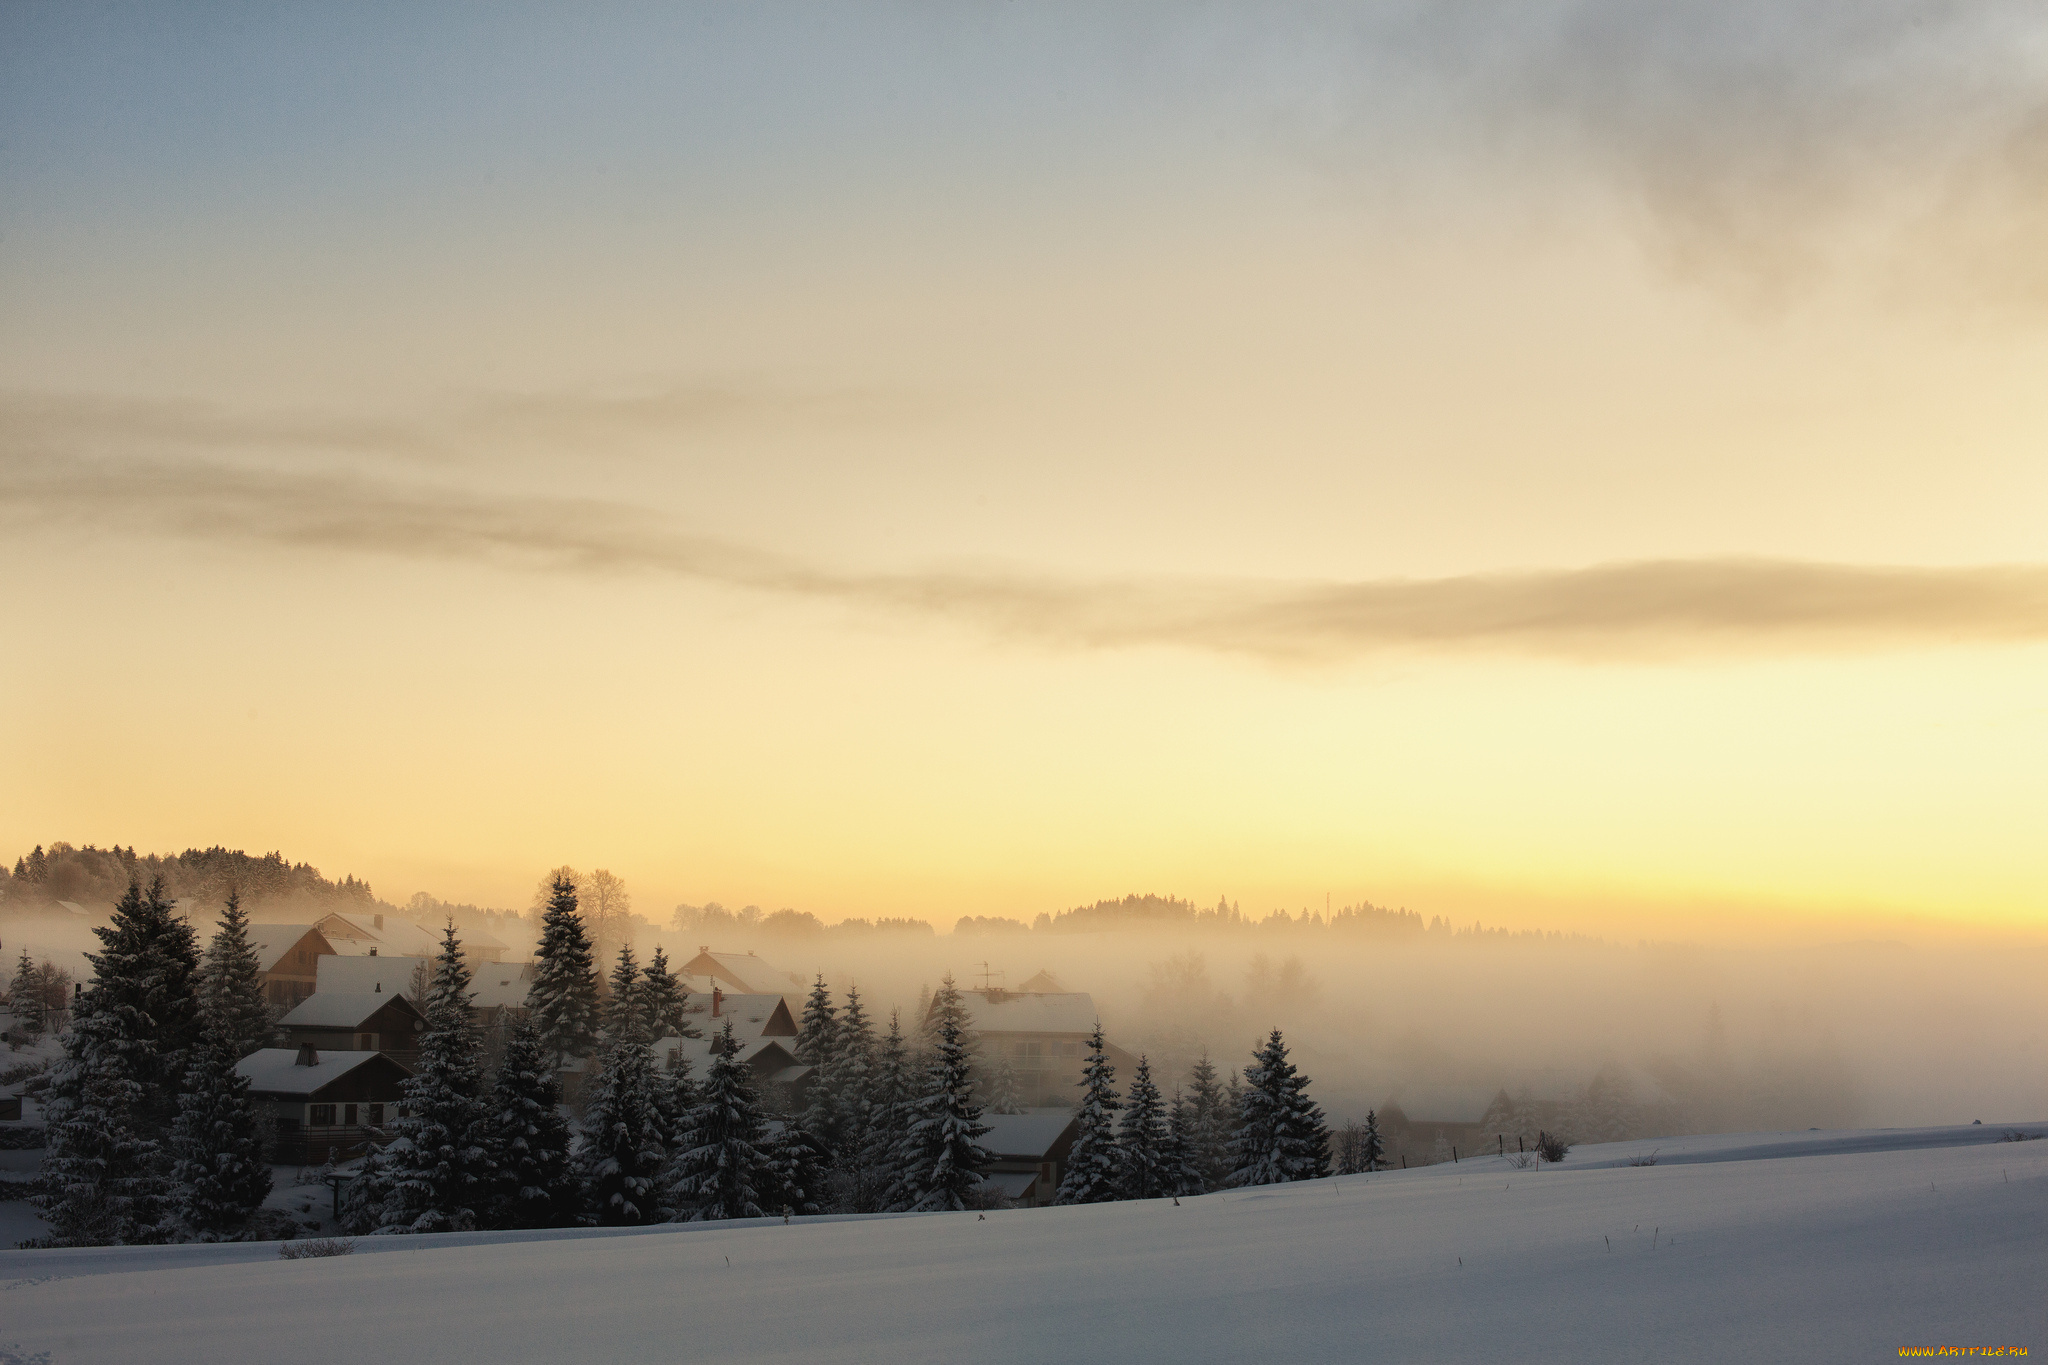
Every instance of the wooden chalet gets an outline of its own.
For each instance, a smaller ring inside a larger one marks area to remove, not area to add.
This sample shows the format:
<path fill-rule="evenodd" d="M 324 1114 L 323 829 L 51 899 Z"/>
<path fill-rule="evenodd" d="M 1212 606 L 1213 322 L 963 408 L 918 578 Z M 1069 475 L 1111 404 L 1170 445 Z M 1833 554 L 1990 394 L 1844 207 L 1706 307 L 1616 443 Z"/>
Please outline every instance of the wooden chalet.
<path fill-rule="evenodd" d="M 729 994 L 715 984 L 709 994 L 690 996 L 686 1009 L 702 1038 L 667 1037 L 657 1041 L 653 1050 L 657 1062 L 674 1071 L 686 1064 L 700 1081 L 709 1069 L 713 1041 L 721 1036 L 726 1023 L 731 1022 L 740 1058 L 748 1064 L 758 1085 L 784 1089 L 793 1101 L 800 1102 L 808 1086 L 812 1068 L 799 1064 L 794 1055 L 795 1039 L 799 1031 L 785 998 L 778 994 Z"/>
<path fill-rule="evenodd" d="M 288 1047 L 311 1046 L 319 1050 L 382 1051 L 410 1068 L 416 1062 L 425 1020 L 422 1010 L 403 994 L 382 992 L 352 993 L 317 991 L 278 1021 Z"/>
<path fill-rule="evenodd" d="M 321 957 L 334 955 L 336 949 L 314 925 L 251 923 L 248 927 L 248 937 L 256 952 L 265 998 L 281 1013 L 293 1008 L 317 990 L 317 964 Z"/>
<path fill-rule="evenodd" d="M 971 1030 L 978 1036 L 984 1064 L 999 1058 L 1007 1061 L 1016 1076 L 1021 1099 L 1027 1106 L 1064 1106 L 1074 1102 L 1086 1057 L 1086 1044 L 1099 1018 L 1091 996 L 1084 992 L 1028 992 L 991 988 L 960 992 Z M 1105 1046 L 1105 1054 L 1121 1075 L 1129 1076 L 1138 1059 L 1112 1044 Z"/>
<path fill-rule="evenodd" d="M 396 1115 L 408 1069 L 381 1051 L 322 1051 L 310 1046 L 260 1049 L 238 1062 L 236 1070 L 250 1082 L 250 1097 L 271 1120 L 276 1134 L 270 1159 L 282 1163 L 311 1164 L 363 1155 L 369 1144 L 382 1140 L 385 1127 Z"/>
<path fill-rule="evenodd" d="M 1017 1114 L 984 1113 L 982 1120 L 990 1129 L 979 1141 L 995 1158 L 984 1171 L 984 1179 L 1014 1204 L 1029 1207 L 1049 1205 L 1053 1201 L 1078 1134 L 1079 1116 L 1070 1109 L 1048 1107 Z"/>

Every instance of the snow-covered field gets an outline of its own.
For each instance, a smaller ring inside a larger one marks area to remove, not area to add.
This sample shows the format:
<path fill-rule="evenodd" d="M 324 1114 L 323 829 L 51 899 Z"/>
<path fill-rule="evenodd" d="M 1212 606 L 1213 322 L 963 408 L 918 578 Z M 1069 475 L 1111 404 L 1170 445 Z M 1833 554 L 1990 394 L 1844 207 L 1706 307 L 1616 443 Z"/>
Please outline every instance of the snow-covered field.
<path fill-rule="evenodd" d="M 364 1240 L 349 1257 L 281 1262 L 274 1245 L 0 1253 L 0 1362 L 230 1362 L 369 1357 L 458 1362 L 895 1361 L 1854 1361 L 1898 1358 L 1901 1347 L 2025 1347 L 2048 1353 L 2048 1141 L 2005 1143 L 1987 1128 L 1730 1135 L 1577 1148 L 1562 1168 L 1515 1170 L 1501 1158 L 1163 1202 L 951 1215 Z M 1626 1164 L 1655 1148 L 1656 1167 Z"/>

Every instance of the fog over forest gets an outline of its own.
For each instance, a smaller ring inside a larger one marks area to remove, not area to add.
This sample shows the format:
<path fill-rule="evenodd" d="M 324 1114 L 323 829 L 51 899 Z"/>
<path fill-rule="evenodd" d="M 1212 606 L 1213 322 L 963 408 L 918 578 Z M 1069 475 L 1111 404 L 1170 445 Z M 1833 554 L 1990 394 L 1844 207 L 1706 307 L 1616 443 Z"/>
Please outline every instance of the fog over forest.
<path fill-rule="evenodd" d="M 962 987 L 1017 986 L 1041 970 L 1094 999 L 1110 1039 L 1177 1081 L 1200 1052 L 1239 1065 L 1269 1028 L 1281 1028 L 1332 1120 L 1340 1124 L 1392 1099 L 1414 1120 L 1475 1121 L 1498 1090 L 1566 1104 L 1598 1077 L 1625 1095 L 1646 1130 L 1685 1132 L 1996 1122 L 2048 1112 L 2048 949 L 2038 945 L 1850 943 L 1828 946 L 1697 946 L 1484 930 L 1371 907 L 1257 916 L 1157 897 L 1134 897 L 1040 915 L 1036 923 L 968 915 L 946 931 L 918 920 L 824 924 L 806 912 L 632 907 L 628 888 L 612 879 L 621 904 L 593 932 L 609 954 L 628 933 L 642 960 L 660 945 L 678 965 L 701 948 L 755 954 L 806 983 L 822 973 L 837 993 L 856 983 L 872 1008 L 910 1015 L 948 971 Z M 531 955 L 537 921 L 530 906 L 489 909 L 416 895 L 403 905 L 383 901 L 353 877 L 330 882 L 309 866 L 212 850 L 164 860 L 55 844 L 42 883 L 12 874 L 0 885 L 0 950 L 11 963 L 22 949 L 83 974 L 117 869 L 163 876 L 191 915 L 205 921 L 233 883 L 260 922 L 305 922 L 330 912 L 399 914 L 505 940 L 514 959 Z M 47 893 L 53 885 L 88 897 L 84 915 L 58 906 Z"/>

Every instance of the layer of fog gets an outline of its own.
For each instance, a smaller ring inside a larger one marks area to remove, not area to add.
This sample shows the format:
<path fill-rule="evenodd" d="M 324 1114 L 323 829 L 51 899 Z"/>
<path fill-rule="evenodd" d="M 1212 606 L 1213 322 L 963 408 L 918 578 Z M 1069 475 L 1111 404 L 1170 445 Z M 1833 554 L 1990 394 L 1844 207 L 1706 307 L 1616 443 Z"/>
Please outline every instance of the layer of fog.
<path fill-rule="evenodd" d="M 1165 1081 L 1178 1081 L 1204 1049 L 1221 1064 L 1241 1064 L 1268 1029 L 1280 1027 L 1328 1113 L 1341 1122 L 1393 1099 L 1415 1120 L 1475 1121 L 1497 1090 L 1528 1091 L 1539 1100 L 1566 1101 L 1604 1068 L 1620 1068 L 1641 1104 L 1663 1106 L 1697 1131 L 2029 1121 L 2048 1117 L 2048 948 L 2003 946 L 1909 947 L 1875 942 L 1816 948 L 1647 947 L 1592 943 L 1382 941 L 1310 929 L 1175 934 L 1160 932 L 939 934 L 830 932 L 787 938 L 752 930 L 680 931 L 639 922 L 634 943 L 643 961 L 659 945 L 678 968 L 701 948 L 748 953 L 807 982 L 822 972 L 839 1000 L 856 983 L 878 1021 L 899 1009 L 908 1028 L 923 997 L 950 971 L 960 986 L 1017 985 L 1046 969 L 1067 989 L 1091 994 L 1111 1042 L 1149 1056 Z M 21 950 L 88 978 L 93 926 L 105 916 L 15 916 L 0 923 L 0 954 L 11 971 Z M 262 907 L 260 920 L 309 922 L 332 907 Z M 534 943 L 498 925 L 514 959 L 530 956 Z M 194 915 L 203 940 L 213 919 L 202 910 Z"/>
<path fill-rule="evenodd" d="M 1929 950 L 1876 943 L 1816 949 L 1725 949 L 1522 943 L 1387 943 L 1309 931 L 1173 937 L 1165 934 L 841 935 L 713 943 L 717 949 L 753 949 L 771 964 L 806 978 L 822 971 L 836 991 L 856 982 L 872 1006 L 913 1014 L 921 995 L 950 970 L 960 985 L 1010 984 L 1049 969 L 1067 989 L 1091 993 L 1110 1039 L 1178 1080 L 1200 1051 L 1241 1064 L 1268 1028 L 1281 1028 L 1331 1116 L 1351 1119 L 1392 1097 L 1415 1119 L 1476 1120 L 1497 1089 L 1530 1090 L 1538 1100 L 1567 1100 L 1605 1066 L 1623 1067 L 1640 1102 L 1678 1105 L 1687 1124 L 1702 1131 L 1905 1125 L 2040 1118 L 2048 1104 L 2048 950 Z M 642 932 L 643 950 L 663 941 L 679 962 L 702 946 L 673 932 Z"/>

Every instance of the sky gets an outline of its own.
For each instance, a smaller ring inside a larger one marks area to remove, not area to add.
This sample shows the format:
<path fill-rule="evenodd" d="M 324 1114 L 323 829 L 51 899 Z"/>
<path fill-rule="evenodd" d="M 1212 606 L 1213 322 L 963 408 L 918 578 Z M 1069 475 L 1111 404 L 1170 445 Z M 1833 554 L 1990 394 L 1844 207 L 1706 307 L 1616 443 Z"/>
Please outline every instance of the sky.
<path fill-rule="evenodd" d="M 0 590 L 7 609 L 0 841 L 276 848 L 385 894 L 523 906 L 539 873 L 562 863 L 617 871 L 648 915 L 708 900 L 845 915 L 1030 915 L 1134 891 L 1293 909 L 1370 901 L 1460 919 L 1650 938 L 2048 935 L 2048 252 L 2048 17 L 2024 2 L 1489 0 L 1465 4 L 927 5 L 7 5 L 0 21 Z"/>

